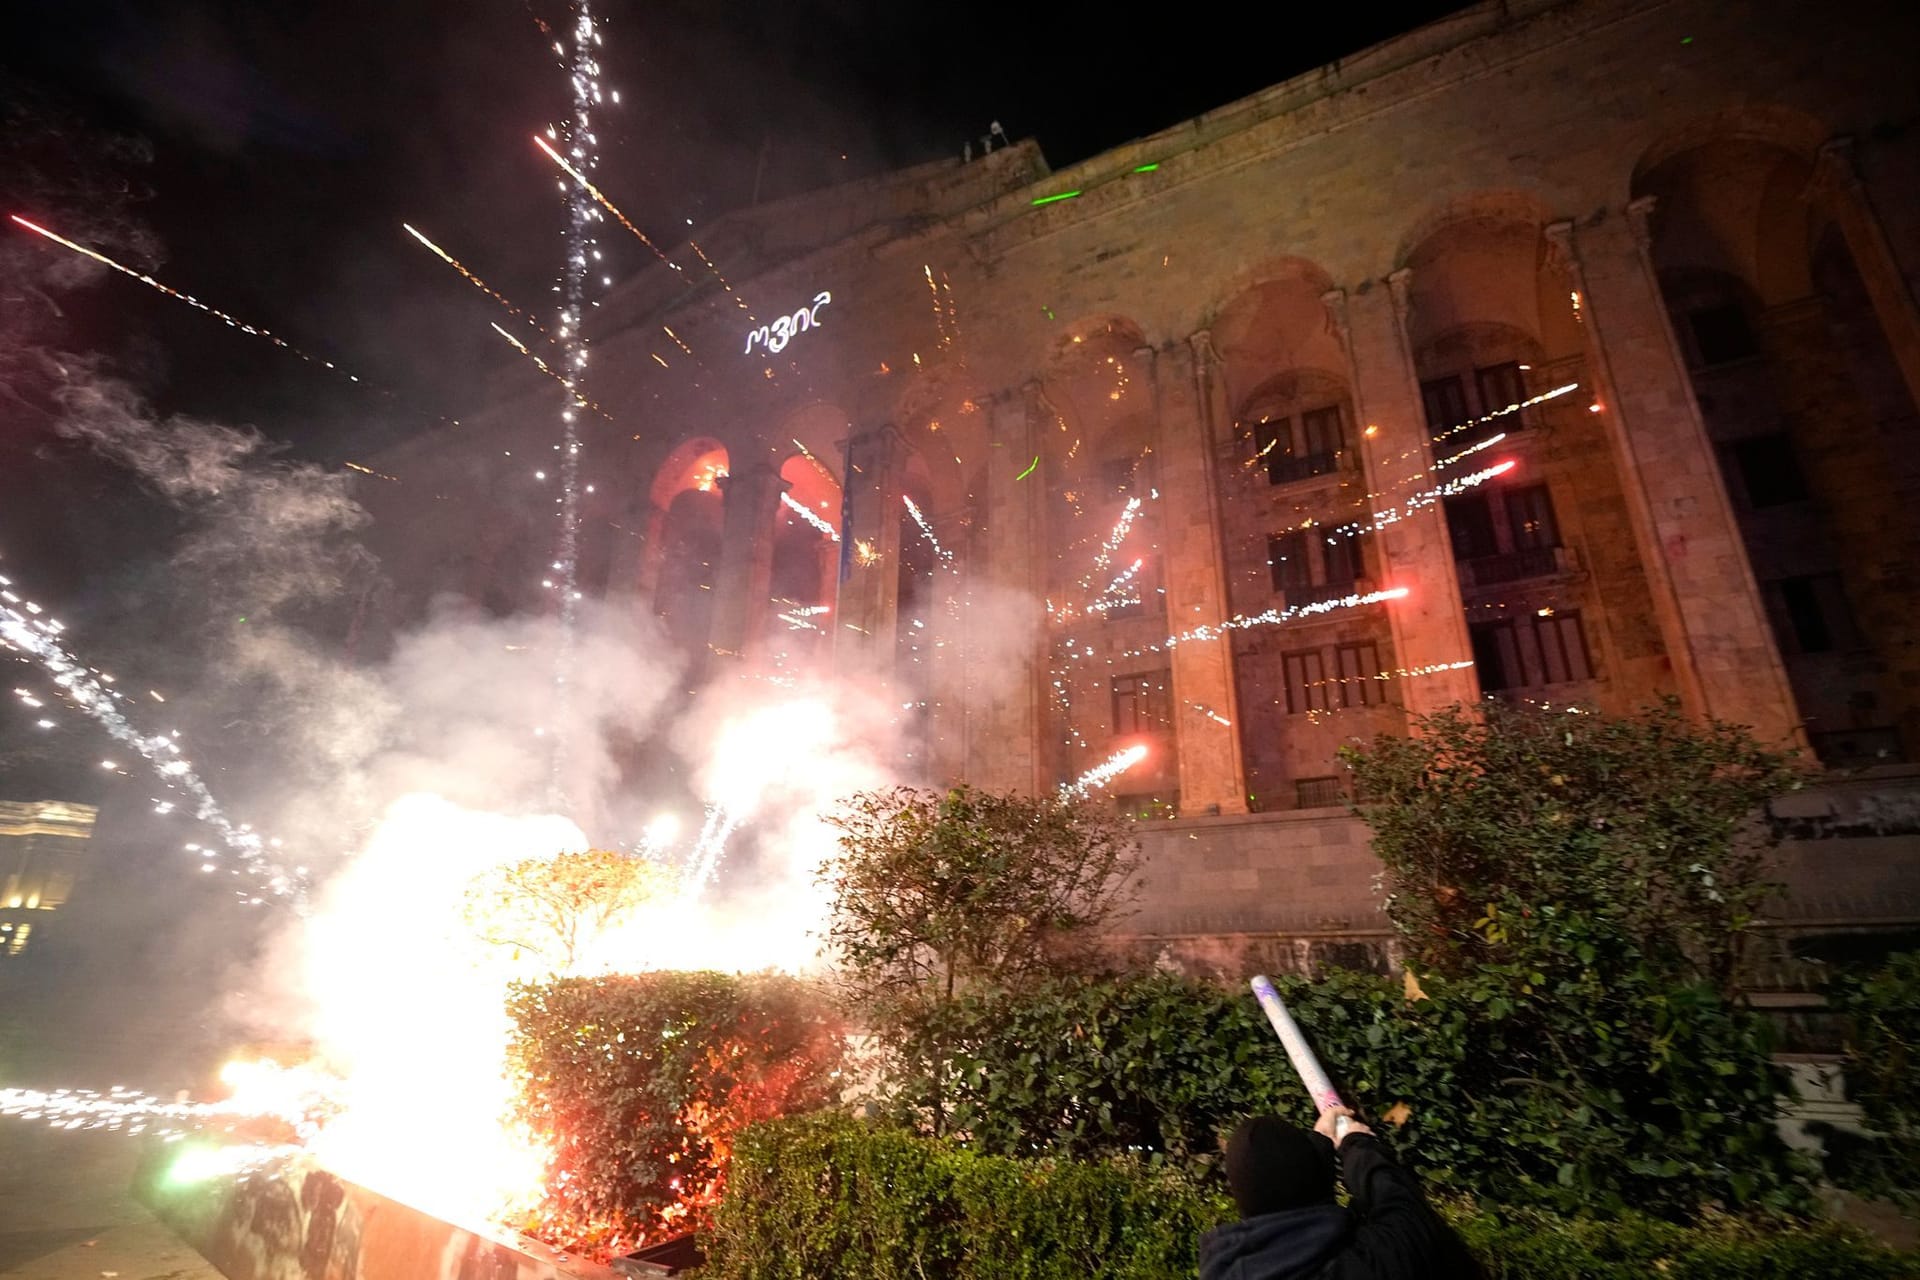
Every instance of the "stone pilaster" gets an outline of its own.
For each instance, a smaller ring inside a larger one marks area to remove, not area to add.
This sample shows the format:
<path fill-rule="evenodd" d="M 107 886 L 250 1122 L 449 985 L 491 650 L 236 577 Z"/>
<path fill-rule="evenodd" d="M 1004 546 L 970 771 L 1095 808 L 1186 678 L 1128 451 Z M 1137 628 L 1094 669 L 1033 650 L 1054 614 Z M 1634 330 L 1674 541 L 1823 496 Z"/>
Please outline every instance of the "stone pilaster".
<path fill-rule="evenodd" d="M 1040 794 L 1048 785 L 1041 769 L 1046 641 L 1043 612 L 1046 558 L 1035 551 L 1044 544 L 1044 482 L 1037 468 L 1029 470 L 1040 449 L 1029 406 L 1030 394 L 1005 393 L 983 406 L 989 415 L 989 449 L 984 485 L 984 527 L 972 541 L 980 554 L 969 575 L 965 619 L 964 661 L 967 714 L 967 779 L 984 788 Z"/>
<path fill-rule="evenodd" d="M 1474 668 L 1450 666 L 1472 657 L 1456 568 L 1440 502 L 1405 511 L 1408 500 L 1434 485 L 1428 428 L 1406 327 L 1408 272 L 1404 269 L 1349 296 L 1342 290 L 1330 290 L 1325 299 L 1347 353 L 1363 472 L 1376 515 L 1400 508 L 1400 517 L 1368 535 L 1381 589 L 1407 587 L 1409 595 L 1384 603 L 1393 645 L 1393 667 L 1425 673 L 1400 680 L 1401 694 L 1408 715 L 1426 714 L 1456 703 L 1474 706 L 1480 696 Z"/>
<path fill-rule="evenodd" d="M 667 513 L 666 508 L 648 502 L 644 510 L 635 582 L 641 598 L 651 602 L 657 590 L 663 565 L 665 548 L 663 542 Z"/>
<path fill-rule="evenodd" d="M 1749 725 L 1763 741 L 1803 742 L 1791 690 L 1762 607 L 1760 596 L 1655 276 L 1645 230 L 1653 199 L 1644 197 L 1629 204 L 1626 217 L 1610 217 L 1582 229 L 1563 222 L 1545 229 L 1572 270 L 1602 417 L 1613 445 L 1642 560 L 1683 701 L 1691 712 Z"/>
<path fill-rule="evenodd" d="M 854 435 L 847 443 L 847 476 L 843 494 L 846 547 L 842 559 L 846 567 L 838 595 L 838 607 L 834 616 L 835 664 L 842 675 L 891 685 L 895 673 L 903 501 L 903 476 L 907 447 L 894 426 L 884 425 Z"/>
<path fill-rule="evenodd" d="M 1179 635 L 1203 624 L 1218 624 L 1228 617 L 1218 503 L 1213 472 L 1216 380 L 1209 365 L 1210 337 L 1204 330 L 1183 343 L 1175 343 L 1156 359 L 1150 350 L 1139 354 L 1153 374 L 1158 426 L 1156 445 L 1161 567 L 1170 635 Z M 1181 815 L 1247 812 L 1245 773 L 1237 727 L 1239 719 L 1230 638 L 1222 633 L 1212 638 L 1181 641 L 1167 653 L 1172 674 Z M 1225 725 L 1198 708 L 1213 709 L 1235 724 Z"/>
<path fill-rule="evenodd" d="M 1855 163 L 1852 139 L 1842 136 L 1821 146 L 1806 197 L 1827 211 L 1839 227 L 1916 409 L 1920 409 L 1920 311 Z"/>
<path fill-rule="evenodd" d="M 780 496 L 788 486 L 775 469 L 764 462 L 756 462 L 719 480 L 724 498 L 721 550 L 714 583 L 715 600 L 710 644 L 715 653 L 725 656 L 749 656 L 764 640 L 771 581 L 774 524 Z"/>

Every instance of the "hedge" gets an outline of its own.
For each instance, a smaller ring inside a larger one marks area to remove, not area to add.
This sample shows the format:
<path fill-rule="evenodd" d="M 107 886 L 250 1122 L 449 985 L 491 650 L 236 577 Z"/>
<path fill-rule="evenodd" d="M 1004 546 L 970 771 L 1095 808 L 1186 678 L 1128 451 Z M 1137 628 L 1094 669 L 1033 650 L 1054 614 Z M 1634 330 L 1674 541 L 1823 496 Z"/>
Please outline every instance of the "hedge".
<path fill-rule="evenodd" d="M 739 1139 L 729 1184 L 706 1242 L 710 1275 L 727 1280 L 1077 1280 L 1087 1277 L 1138 1280 L 1195 1273 L 1198 1232 L 1222 1218 L 1226 1201 L 1168 1169 L 1150 1169 L 1136 1162 L 1021 1161 L 977 1154 L 946 1142 L 823 1112 L 752 1126 Z"/>
<path fill-rule="evenodd" d="M 566 980 L 516 987 L 509 1004 L 516 1029 L 509 1056 L 520 1082 L 519 1119 L 552 1143 L 545 1199 L 528 1232 L 558 1245 L 606 1254 L 662 1235 L 704 1226 L 721 1190 L 735 1137 L 751 1121 L 824 1106 L 837 1098 L 845 1035 L 832 1005 L 809 984 L 783 975 L 731 975 L 709 972 L 662 972 Z"/>
<path fill-rule="evenodd" d="M 1776 1082 L 1759 1017 L 1696 988 L 1643 994 L 1635 1006 L 1639 1031 L 1553 1007 L 1549 995 L 1517 993 L 1500 977 L 1428 982 L 1424 998 L 1410 1002 L 1401 981 L 1339 972 L 1319 981 L 1281 980 L 1280 988 L 1345 1095 L 1391 1129 L 1408 1162 L 1441 1188 L 1507 1203 L 1534 1203 L 1567 1212 L 1612 1211 L 1653 1204 L 1682 1218 L 1712 1206 L 1807 1210 L 1803 1169 L 1775 1131 Z M 1251 996 L 1197 981 L 1159 974 L 1099 981 L 1062 981 L 1019 992 L 980 992 L 956 1001 L 922 1028 L 928 1043 L 903 1045 L 892 1068 L 898 1094 L 893 1118 L 912 1123 L 938 1095 L 952 1130 L 987 1155 L 1088 1157 L 1130 1151 L 1204 1170 L 1224 1130 L 1243 1115 L 1278 1110 L 1308 1124 L 1312 1109 Z"/>
<path fill-rule="evenodd" d="M 1834 1008 L 1847 1018 L 1845 1078 L 1849 1097 L 1861 1105 L 1866 1121 L 1881 1137 L 1851 1155 L 1835 1178 L 1869 1194 L 1892 1195 L 1911 1201 L 1920 1195 L 1920 951 L 1892 955 L 1881 968 L 1868 974 L 1842 973 L 1827 991 Z"/>
<path fill-rule="evenodd" d="M 730 1180 L 706 1243 L 713 1280 L 1139 1280 L 1193 1276 L 1199 1234 L 1232 1214 L 1224 1194 L 1168 1168 L 1130 1160 L 1080 1161 L 997 1157 L 829 1112 L 754 1125 L 741 1135 Z M 1764 1227 L 1749 1221 L 1717 1217 L 1697 1226 L 1680 1226 L 1631 1212 L 1607 1221 L 1568 1219 L 1529 1209 L 1492 1211 L 1463 1201 L 1441 1205 L 1495 1280 L 1771 1280 L 1896 1280 L 1920 1276 L 1920 1258 L 1887 1250 L 1847 1229 L 1825 1224 Z"/>

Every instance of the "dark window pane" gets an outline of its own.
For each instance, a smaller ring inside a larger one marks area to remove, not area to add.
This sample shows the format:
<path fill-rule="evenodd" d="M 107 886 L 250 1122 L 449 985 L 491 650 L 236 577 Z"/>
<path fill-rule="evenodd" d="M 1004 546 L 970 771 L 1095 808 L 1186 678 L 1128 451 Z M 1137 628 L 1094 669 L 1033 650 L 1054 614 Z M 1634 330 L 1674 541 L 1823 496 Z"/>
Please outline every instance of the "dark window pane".
<path fill-rule="evenodd" d="M 1133 492 L 1138 459 L 1130 458 L 1108 459 L 1101 463 L 1100 471 L 1104 497 Z"/>
<path fill-rule="evenodd" d="M 1336 405 L 1306 412 L 1301 415 L 1302 452 L 1308 456 L 1336 453 L 1343 448 L 1343 439 L 1340 408 Z"/>
<path fill-rule="evenodd" d="M 1273 535 L 1268 538 L 1270 570 L 1274 589 L 1278 591 L 1299 590 L 1312 585 L 1312 576 L 1308 555 L 1307 533 L 1298 529 L 1282 534 Z"/>
<path fill-rule="evenodd" d="M 1540 484 L 1515 488 L 1507 491 L 1504 496 L 1514 550 L 1519 551 L 1551 548 L 1559 545 L 1559 536 L 1548 485 Z"/>
<path fill-rule="evenodd" d="M 1711 366 L 1743 359 L 1757 354 L 1758 345 L 1743 309 L 1735 302 L 1697 309 L 1688 313 L 1687 320 L 1701 364 Z"/>
<path fill-rule="evenodd" d="M 1345 643 L 1336 647 L 1336 667 L 1340 705 L 1344 707 L 1375 705 L 1384 701 L 1384 684 L 1376 644 L 1371 641 Z"/>
<path fill-rule="evenodd" d="M 1523 686 L 1527 683 L 1524 665 L 1521 661 L 1514 625 L 1510 622 L 1499 622 L 1470 626 L 1470 641 L 1482 691 L 1491 692 Z"/>
<path fill-rule="evenodd" d="M 1789 439 L 1783 433 L 1743 439 L 1729 446 L 1749 508 L 1759 509 L 1805 500 L 1809 494 Z"/>
<path fill-rule="evenodd" d="M 1526 398 L 1523 376 L 1517 362 L 1509 362 L 1477 370 L 1476 377 L 1482 415 L 1491 414 L 1519 403 Z M 1506 415 L 1510 425 L 1514 415 Z"/>
<path fill-rule="evenodd" d="M 1835 646 L 1833 630 L 1822 607 L 1821 594 L 1817 589 L 1817 580 L 1811 576 L 1782 579 L 1778 584 L 1796 651 L 1802 653 L 1830 652 Z"/>
<path fill-rule="evenodd" d="M 1463 385 L 1459 377 L 1445 377 L 1421 383 L 1421 388 L 1424 408 L 1430 432 L 1438 435 L 1466 421 L 1472 416 L 1468 410 Z"/>
<path fill-rule="evenodd" d="M 1322 654 L 1317 650 L 1309 650 L 1283 654 L 1283 668 L 1286 687 L 1287 709 L 1291 715 L 1313 710 L 1326 710 L 1329 705 L 1329 693 Z"/>
<path fill-rule="evenodd" d="M 1171 728 L 1171 674 L 1168 668 L 1133 675 L 1114 677 L 1111 683 L 1113 732 L 1117 736 L 1151 733 L 1162 734 Z"/>
<path fill-rule="evenodd" d="M 1255 424 L 1254 433 L 1256 457 L 1264 463 L 1270 484 L 1282 483 L 1285 479 L 1286 465 L 1292 454 L 1292 439 L 1290 419 L 1282 418 L 1275 420 L 1263 420 Z"/>
<path fill-rule="evenodd" d="M 1491 507 L 1485 494 L 1472 494 L 1446 499 L 1444 505 L 1455 559 L 1471 559 L 1496 554 L 1498 550 Z"/>
<path fill-rule="evenodd" d="M 1337 535 L 1329 539 L 1322 539 L 1325 570 L 1325 584 L 1330 585 L 1350 585 L 1358 578 L 1360 566 L 1358 540 L 1353 537 Z"/>
<path fill-rule="evenodd" d="M 1544 682 L 1550 684 L 1580 681 L 1591 678 L 1592 670 L 1578 611 L 1560 611 L 1546 618 L 1537 620 L 1534 627 L 1540 650 Z"/>

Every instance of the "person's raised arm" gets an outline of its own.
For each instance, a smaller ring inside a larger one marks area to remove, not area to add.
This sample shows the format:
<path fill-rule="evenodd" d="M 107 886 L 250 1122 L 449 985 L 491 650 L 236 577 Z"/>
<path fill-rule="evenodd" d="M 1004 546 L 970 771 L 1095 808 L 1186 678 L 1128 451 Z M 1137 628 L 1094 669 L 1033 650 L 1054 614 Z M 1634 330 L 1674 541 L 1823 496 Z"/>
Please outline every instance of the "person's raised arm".
<path fill-rule="evenodd" d="M 1335 1146 L 1341 1170 L 1358 1222 L 1350 1245 L 1331 1275 L 1353 1274 L 1390 1280 L 1400 1277 L 1449 1277 L 1474 1274 L 1475 1269 L 1463 1246 L 1427 1202 L 1416 1176 L 1393 1161 L 1373 1132 L 1341 1107 L 1324 1112 L 1314 1128 L 1332 1142 L 1338 1117 L 1349 1118 L 1344 1135 Z"/>

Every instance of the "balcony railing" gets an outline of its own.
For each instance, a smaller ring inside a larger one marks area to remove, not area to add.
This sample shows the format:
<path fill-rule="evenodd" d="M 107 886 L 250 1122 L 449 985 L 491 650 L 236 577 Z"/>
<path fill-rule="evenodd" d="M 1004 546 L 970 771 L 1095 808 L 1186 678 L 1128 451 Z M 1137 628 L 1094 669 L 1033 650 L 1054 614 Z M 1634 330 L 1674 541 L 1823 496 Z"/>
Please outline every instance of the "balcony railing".
<path fill-rule="evenodd" d="M 1317 808 L 1343 806 L 1348 800 L 1342 777 L 1305 778 L 1296 780 L 1296 805 L 1300 808 Z"/>
<path fill-rule="evenodd" d="M 1338 468 L 1340 455 L 1334 451 L 1301 455 L 1270 455 L 1266 460 L 1267 473 L 1270 483 L 1278 485 L 1332 473 Z"/>
<path fill-rule="evenodd" d="M 1484 420 L 1473 420 L 1469 424 L 1451 429 L 1431 446 L 1437 460 L 1456 456 L 1487 440 L 1499 435 L 1512 435 L 1530 428 L 1529 411 L 1524 409 L 1500 413 Z"/>
<path fill-rule="evenodd" d="M 1463 586 L 1488 586 L 1572 572 L 1576 566 L 1569 548 L 1555 546 L 1522 550 L 1509 553 L 1469 558 L 1459 563 Z"/>
<path fill-rule="evenodd" d="M 1363 580 L 1344 581 L 1302 586 L 1289 586 L 1283 591 L 1285 605 L 1291 609 L 1338 599 L 1357 594 L 1365 594 L 1371 591 L 1371 585 Z"/>

